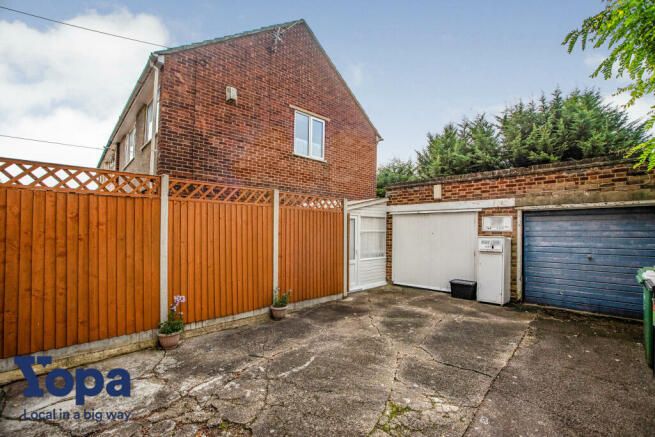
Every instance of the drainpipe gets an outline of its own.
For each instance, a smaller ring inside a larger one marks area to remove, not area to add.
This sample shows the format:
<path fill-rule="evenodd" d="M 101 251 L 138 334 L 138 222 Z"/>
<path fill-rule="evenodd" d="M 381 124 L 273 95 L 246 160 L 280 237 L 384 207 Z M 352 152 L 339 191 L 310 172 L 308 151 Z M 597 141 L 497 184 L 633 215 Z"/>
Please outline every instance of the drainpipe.
<path fill-rule="evenodd" d="M 155 59 L 154 55 L 151 59 L 150 64 L 154 71 L 153 105 L 152 130 L 152 135 L 150 153 L 149 174 L 154 175 L 155 173 L 155 161 L 157 149 L 157 137 L 159 113 L 159 102 L 160 98 L 159 93 L 159 68 L 164 62 L 164 56 L 157 56 Z"/>

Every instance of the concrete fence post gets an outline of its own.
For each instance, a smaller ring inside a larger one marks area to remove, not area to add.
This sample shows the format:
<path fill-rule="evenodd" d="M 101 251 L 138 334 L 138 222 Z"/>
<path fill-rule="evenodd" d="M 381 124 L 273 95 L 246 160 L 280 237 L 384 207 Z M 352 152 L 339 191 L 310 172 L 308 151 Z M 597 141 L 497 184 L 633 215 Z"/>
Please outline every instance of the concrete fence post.
<path fill-rule="evenodd" d="M 273 291 L 279 286 L 279 216 L 279 190 L 275 189 L 273 192 Z"/>
<path fill-rule="evenodd" d="M 348 267 L 349 263 L 348 254 L 348 230 L 349 232 L 347 206 L 348 202 L 345 197 L 343 200 L 343 296 L 347 298 L 348 292 Z"/>
<path fill-rule="evenodd" d="M 160 266 L 160 322 L 166 321 L 168 313 L 168 205 L 169 179 L 168 175 L 161 175 L 160 191 Z"/>

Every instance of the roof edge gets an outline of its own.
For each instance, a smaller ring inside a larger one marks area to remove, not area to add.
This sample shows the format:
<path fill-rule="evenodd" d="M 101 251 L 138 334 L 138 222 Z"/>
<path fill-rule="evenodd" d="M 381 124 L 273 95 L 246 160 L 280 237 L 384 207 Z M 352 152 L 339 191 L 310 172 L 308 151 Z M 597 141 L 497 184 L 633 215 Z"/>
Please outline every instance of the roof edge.
<path fill-rule="evenodd" d="M 380 204 L 386 204 L 389 200 L 387 197 L 381 198 L 376 197 L 376 198 L 367 199 L 355 201 L 348 201 L 347 206 L 347 211 L 359 209 Z"/>
<path fill-rule="evenodd" d="M 259 33 L 275 29 L 282 26 L 286 26 L 301 23 L 306 23 L 303 18 L 298 19 L 282 23 L 266 26 L 251 30 L 202 41 L 194 43 L 186 44 L 153 52 L 157 55 L 167 55 L 189 50 L 237 38 L 248 36 Z"/>

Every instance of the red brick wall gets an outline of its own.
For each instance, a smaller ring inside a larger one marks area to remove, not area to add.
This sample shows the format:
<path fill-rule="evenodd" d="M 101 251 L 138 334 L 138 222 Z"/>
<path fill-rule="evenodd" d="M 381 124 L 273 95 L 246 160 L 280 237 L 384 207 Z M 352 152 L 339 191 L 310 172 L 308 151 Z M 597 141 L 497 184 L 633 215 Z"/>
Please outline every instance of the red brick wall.
<path fill-rule="evenodd" d="M 161 76 L 161 98 L 158 172 L 176 177 L 190 178 L 224 183 L 279 188 L 284 190 L 358 199 L 375 197 L 376 147 L 376 133 L 304 23 L 299 23 L 285 33 L 276 51 L 271 50 L 274 40 L 273 31 L 266 31 L 167 55 Z M 294 105 L 330 119 L 325 124 L 325 163 L 293 155 L 294 109 L 288 105 Z M 237 105 L 225 102 L 225 88 L 229 85 L 238 88 Z"/>
<path fill-rule="evenodd" d="M 561 163 L 523 168 L 445 177 L 434 181 L 410 184 L 404 186 L 392 187 L 387 190 L 390 205 L 436 202 L 433 198 L 433 184 L 442 184 L 442 201 L 452 201 L 537 196 L 578 193 L 582 196 L 587 196 L 591 193 L 602 192 L 631 191 L 655 187 L 653 176 L 640 169 L 634 169 L 630 162 L 611 162 L 599 160 L 590 160 L 577 163 Z"/>
<path fill-rule="evenodd" d="M 387 189 L 388 206 L 396 205 L 503 198 L 516 198 L 517 205 L 579 204 L 607 201 L 617 201 L 655 199 L 655 177 L 641 169 L 634 169 L 632 163 L 623 161 L 613 162 L 600 159 L 593 159 L 584 161 L 552 164 L 523 168 L 453 176 L 430 181 L 405 184 Z M 516 299 L 517 283 L 517 210 L 512 207 L 483 209 L 479 214 L 478 236 L 490 235 L 512 237 L 512 296 Z M 482 217 L 490 215 L 509 215 L 513 217 L 513 231 L 502 233 L 481 232 Z M 391 281 L 392 265 L 392 215 L 387 215 L 387 280 Z M 436 183 L 442 185 L 442 200 L 433 200 L 433 187 Z"/>

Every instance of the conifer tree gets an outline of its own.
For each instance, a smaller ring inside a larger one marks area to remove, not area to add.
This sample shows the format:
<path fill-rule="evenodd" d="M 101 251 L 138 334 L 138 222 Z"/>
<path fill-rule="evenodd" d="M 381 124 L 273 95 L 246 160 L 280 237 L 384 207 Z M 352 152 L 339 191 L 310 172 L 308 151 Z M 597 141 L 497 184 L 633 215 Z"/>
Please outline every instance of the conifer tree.
<path fill-rule="evenodd" d="M 417 151 L 416 166 L 410 161 L 394 160 L 378 170 L 378 195 L 384 195 L 386 185 L 414 179 L 426 179 L 450 175 L 540 164 L 604 156 L 621 157 L 627 151 L 648 138 L 643 124 L 630 121 L 624 109 L 605 103 L 597 90 L 575 90 L 565 97 L 559 89 L 555 89 L 549 97 L 543 94 L 535 101 L 519 102 L 506 108 L 499 116 L 489 119 L 483 113 L 470 120 L 465 119 L 458 124 L 449 123 L 439 133 L 427 133 L 427 146 Z"/>

